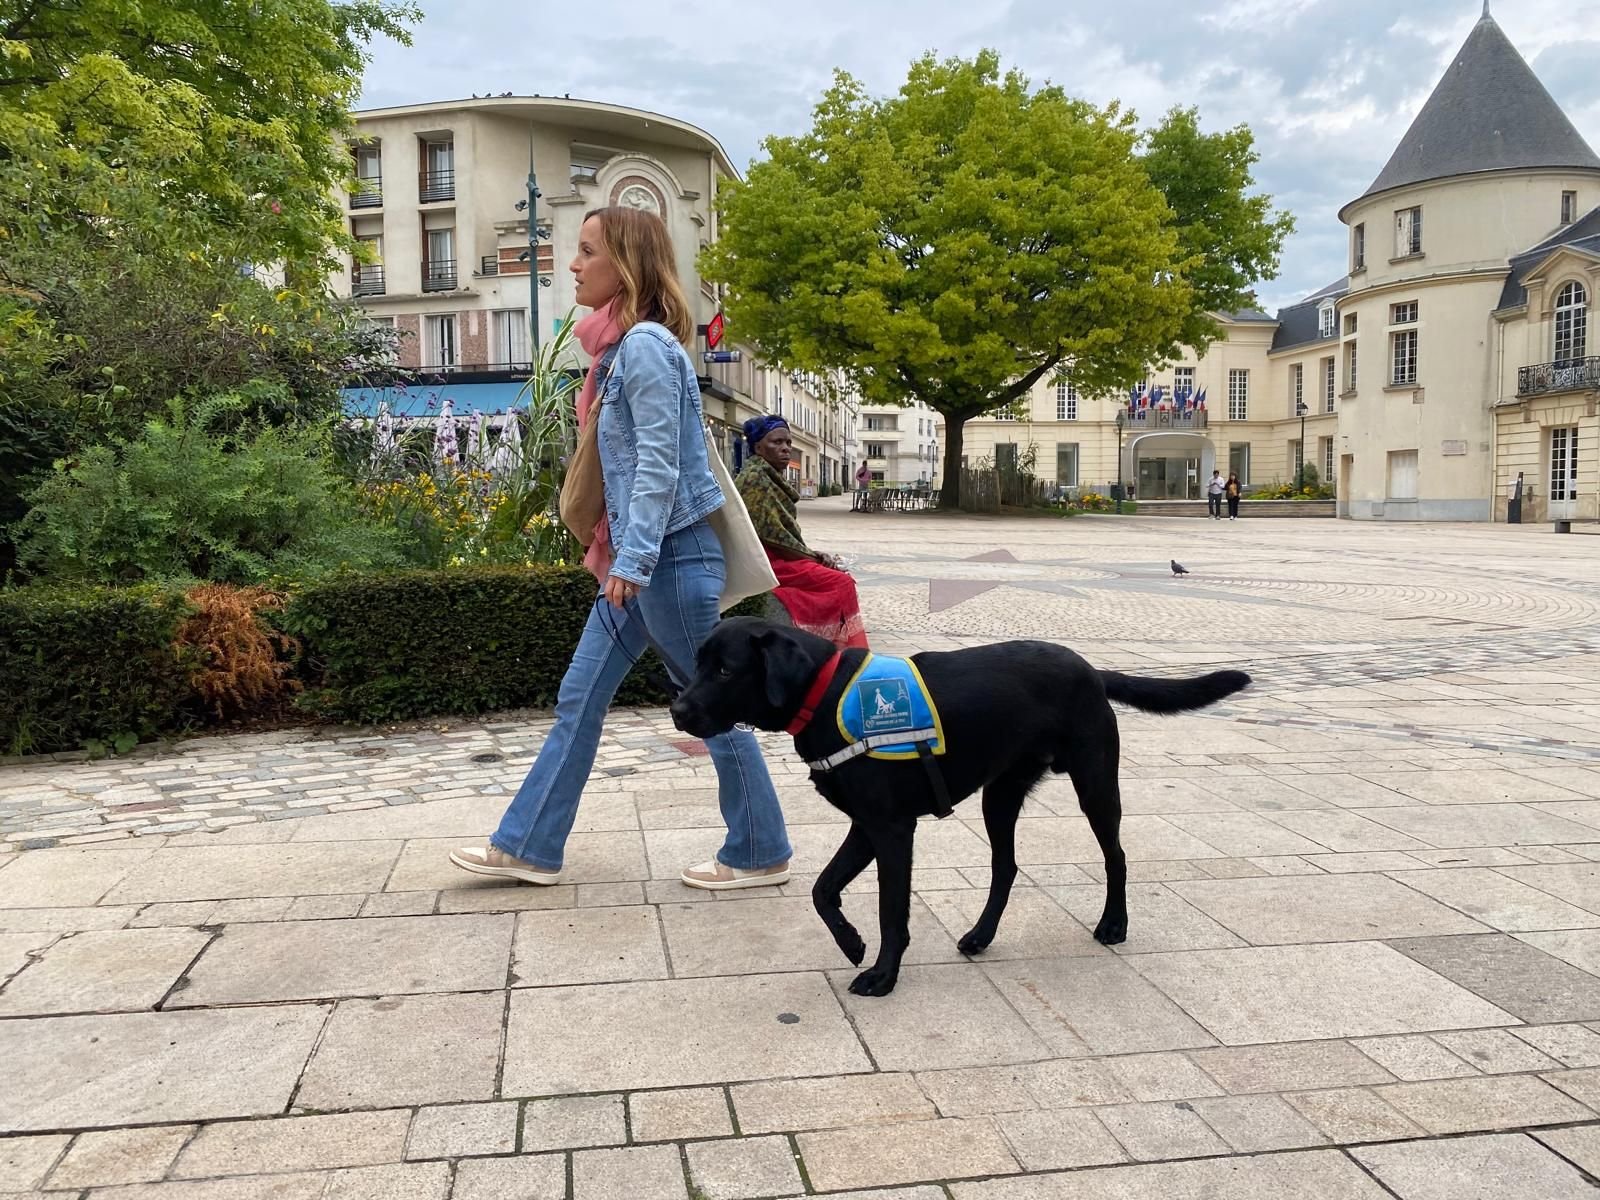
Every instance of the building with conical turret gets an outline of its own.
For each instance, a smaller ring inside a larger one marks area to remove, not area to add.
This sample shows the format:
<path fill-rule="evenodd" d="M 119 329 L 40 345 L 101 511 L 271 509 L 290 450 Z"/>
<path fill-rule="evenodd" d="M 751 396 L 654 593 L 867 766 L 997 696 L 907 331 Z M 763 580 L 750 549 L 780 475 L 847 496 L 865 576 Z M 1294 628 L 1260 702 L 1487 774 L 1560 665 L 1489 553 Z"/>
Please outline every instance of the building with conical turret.
<path fill-rule="evenodd" d="M 1600 518 L 1600 353 L 1587 318 L 1600 284 L 1600 161 L 1486 8 L 1372 186 L 1338 213 L 1350 232 L 1348 274 L 1274 316 L 1260 312 L 1217 314 L 1225 335 L 1205 353 L 1156 368 L 1126 396 L 1079 398 L 1069 379 L 1045 381 L 1008 412 L 968 424 L 964 445 L 970 461 L 1030 459 L 1041 477 L 1087 488 L 1122 481 L 1145 499 L 1197 499 L 1214 466 L 1252 485 L 1304 482 L 1306 466 L 1336 487 L 1339 516 L 1375 520 L 1501 520 L 1520 477 L 1523 520 Z"/>

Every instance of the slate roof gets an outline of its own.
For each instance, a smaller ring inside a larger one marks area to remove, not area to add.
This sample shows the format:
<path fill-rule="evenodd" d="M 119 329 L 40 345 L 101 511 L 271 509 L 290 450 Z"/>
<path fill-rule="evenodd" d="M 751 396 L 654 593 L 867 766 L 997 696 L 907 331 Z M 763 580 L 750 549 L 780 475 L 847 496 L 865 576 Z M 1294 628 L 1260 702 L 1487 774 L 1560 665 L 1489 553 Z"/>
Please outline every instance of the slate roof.
<path fill-rule="evenodd" d="M 1346 276 L 1337 280 L 1295 304 L 1280 309 L 1276 318 L 1279 324 L 1270 349 L 1276 351 L 1332 339 L 1322 337 L 1319 332 L 1318 312 L 1324 300 L 1343 296 L 1348 290 Z"/>
<path fill-rule="evenodd" d="M 1524 280 L 1537 266 L 1559 248 L 1570 247 L 1600 256 L 1600 207 L 1596 207 L 1587 214 L 1537 245 L 1513 257 L 1510 261 L 1511 273 L 1506 279 L 1497 308 L 1502 309 L 1516 307 L 1526 303 L 1527 295 Z"/>
<path fill-rule="evenodd" d="M 1486 9 L 1385 166 L 1361 198 L 1421 182 L 1474 173 L 1533 168 L 1585 168 L 1600 171 L 1600 161 Z"/>

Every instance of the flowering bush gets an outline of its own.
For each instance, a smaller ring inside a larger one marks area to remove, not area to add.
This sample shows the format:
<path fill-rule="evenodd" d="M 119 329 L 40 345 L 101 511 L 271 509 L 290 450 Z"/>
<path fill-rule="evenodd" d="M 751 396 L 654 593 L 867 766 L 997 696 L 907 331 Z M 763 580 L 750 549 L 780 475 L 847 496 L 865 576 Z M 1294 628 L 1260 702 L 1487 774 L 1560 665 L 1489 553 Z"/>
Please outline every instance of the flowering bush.
<path fill-rule="evenodd" d="M 449 407 L 429 426 L 418 424 L 397 434 L 381 416 L 375 429 L 370 459 L 357 468 L 366 510 L 402 532 L 408 559 L 417 566 L 444 568 L 471 565 L 560 565 L 578 560 L 581 552 L 557 516 L 560 486 L 576 437 L 572 403 L 581 378 L 572 349 L 571 314 L 557 335 L 539 348 L 539 359 L 514 408 L 505 415 L 493 444 L 478 422 L 464 439 L 440 422 L 455 422 Z"/>

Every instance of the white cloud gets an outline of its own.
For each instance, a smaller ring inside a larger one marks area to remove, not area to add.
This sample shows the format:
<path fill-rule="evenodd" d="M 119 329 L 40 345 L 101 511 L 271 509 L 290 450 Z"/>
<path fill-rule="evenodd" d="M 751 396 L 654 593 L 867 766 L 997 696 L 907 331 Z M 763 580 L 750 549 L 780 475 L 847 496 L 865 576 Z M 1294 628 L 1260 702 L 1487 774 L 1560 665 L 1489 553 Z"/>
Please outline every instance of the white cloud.
<path fill-rule="evenodd" d="M 734 7 L 638 0 L 592 0 L 582 5 L 527 4 L 521 0 L 439 0 L 418 29 L 414 47 L 377 46 L 365 82 L 365 107 L 503 92 L 581 95 L 673 114 L 715 134 L 741 166 L 757 155 L 763 136 L 802 131 L 835 66 L 845 68 L 877 94 L 898 88 L 909 62 L 924 52 L 969 55 L 988 45 L 1037 81 L 1048 80 L 1099 104 L 1118 98 L 1149 122 L 1174 105 L 1196 105 L 1209 129 L 1248 123 L 1258 136 L 1258 183 L 1297 215 L 1299 227 L 1286 246 L 1280 276 L 1259 289 L 1268 308 L 1319 289 L 1345 266 L 1346 233 L 1334 214 L 1374 179 L 1480 13 L 1480 0 L 1416 0 L 1398 21 L 1388 0 L 1353 0 L 1337 5 L 1300 0 L 1125 0 L 1090 7 L 1053 0 L 915 0 L 815 0 L 808 6 L 752 0 Z M 1591 144 L 1600 147 L 1600 76 L 1592 67 L 1600 47 L 1600 24 L 1586 6 L 1561 0 L 1503 0 L 1496 18 Z"/>

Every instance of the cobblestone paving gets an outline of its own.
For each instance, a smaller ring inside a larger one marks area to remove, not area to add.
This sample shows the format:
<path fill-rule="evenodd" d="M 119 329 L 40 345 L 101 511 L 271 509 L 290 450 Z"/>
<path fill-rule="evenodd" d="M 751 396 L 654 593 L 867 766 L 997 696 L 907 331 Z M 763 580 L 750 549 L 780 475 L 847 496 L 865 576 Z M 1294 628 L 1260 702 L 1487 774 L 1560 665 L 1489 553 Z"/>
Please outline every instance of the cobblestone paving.
<path fill-rule="evenodd" d="M 1530 528 L 1370 527 L 1320 521 L 1030 520 L 851 514 L 822 501 L 802 511 L 813 544 L 853 557 L 874 642 L 888 651 L 957 647 L 1014 635 L 1062 641 L 1102 666 L 1164 675 L 1243 665 L 1257 683 L 1223 708 L 1171 720 L 1121 713 L 1132 930 L 1114 951 L 1092 942 L 1103 871 L 1068 786 L 1042 785 L 1018 828 L 1023 877 L 993 948 L 972 961 L 954 946 L 983 904 L 989 856 L 975 809 L 920 831 L 912 947 L 899 990 L 885 1000 L 849 996 L 849 971 L 809 908 L 809 881 L 844 833 L 780 737 L 766 743 L 796 846 L 795 878 L 784 887 L 715 898 L 682 888 L 676 871 L 715 849 L 719 824 L 710 762 L 654 711 L 613 715 L 558 888 L 501 888 L 453 870 L 444 851 L 491 828 L 549 727 L 546 713 L 432 723 L 401 731 L 309 730 L 193 740 L 111 761 L 40 760 L 0 766 L 0 1194 L 127 1200 L 511 1197 L 570 1200 L 871 1195 L 880 1199 L 1600 1197 L 1600 541 Z M 865 878 L 846 900 L 858 925 L 874 928 L 873 883 Z"/>

